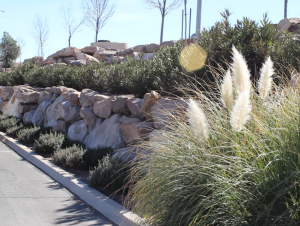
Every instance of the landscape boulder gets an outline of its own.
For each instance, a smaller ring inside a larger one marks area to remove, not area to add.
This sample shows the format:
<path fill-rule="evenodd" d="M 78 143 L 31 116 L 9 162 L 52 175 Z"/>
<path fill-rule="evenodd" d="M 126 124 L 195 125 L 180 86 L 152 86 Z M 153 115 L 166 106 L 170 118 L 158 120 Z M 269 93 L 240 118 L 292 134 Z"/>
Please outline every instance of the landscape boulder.
<path fill-rule="evenodd" d="M 144 100 L 141 106 L 141 110 L 144 117 L 145 117 L 147 121 L 151 121 L 152 119 L 151 111 L 151 107 L 161 98 L 161 95 L 154 91 L 149 92 L 151 93 L 146 93 L 143 98 Z"/>
<path fill-rule="evenodd" d="M 52 127 L 52 131 L 56 132 L 60 132 L 66 134 L 68 130 L 68 126 L 66 122 L 62 120 L 57 120 L 59 121 L 56 121 L 54 125 Z"/>
<path fill-rule="evenodd" d="M 81 108 L 80 112 L 80 116 L 84 119 L 85 123 L 88 127 L 88 132 L 90 133 L 93 129 L 97 119 L 96 115 L 93 112 L 93 107 L 88 107 L 90 108 Z"/>
<path fill-rule="evenodd" d="M 93 107 L 93 111 L 95 115 L 101 118 L 110 118 L 113 113 L 113 104 L 116 98 L 113 96 L 111 97 L 110 97 L 101 101 L 97 101 L 95 102 Z"/>
<path fill-rule="evenodd" d="M 122 137 L 125 143 L 128 144 L 135 143 L 144 140 L 148 140 L 148 134 L 152 131 L 154 127 L 153 123 L 149 122 L 144 122 L 141 120 L 137 118 L 131 118 L 124 116 L 119 120 L 122 124 Z"/>
<path fill-rule="evenodd" d="M 67 137 L 72 140 L 75 141 L 83 142 L 86 137 L 88 134 L 88 130 L 87 126 L 85 122 L 85 120 L 80 120 L 71 125 L 68 129 Z"/>
<path fill-rule="evenodd" d="M 101 47 L 93 46 L 87 46 L 81 49 L 81 53 L 87 54 L 92 56 L 94 53 L 100 49 L 101 49 Z"/>
<path fill-rule="evenodd" d="M 133 53 L 134 52 L 132 48 L 126 48 L 128 49 L 121 50 L 116 53 L 117 56 L 121 56 L 124 57 L 128 55 Z"/>
<path fill-rule="evenodd" d="M 3 101 L 9 101 L 12 96 L 14 93 L 13 87 L 7 86 L 0 86 L 0 97 L 1 97 Z"/>
<path fill-rule="evenodd" d="M 44 126 L 44 121 L 46 114 L 47 109 L 52 103 L 52 101 L 50 100 L 46 100 L 44 101 L 40 104 L 39 104 L 32 117 L 32 123 L 34 123 L 38 126 Z"/>
<path fill-rule="evenodd" d="M 155 128 L 159 129 L 163 129 L 167 125 L 173 121 L 174 121 L 174 116 L 177 117 L 183 112 L 186 111 L 187 105 L 188 104 L 184 101 L 180 100 L 173 100 L 169 99 L 161 98 L 151 107 L 151 114 L 153 118 Z"/>
<path fill-rule="evenodd" d="M 19 103 L 18 108 L 18 113 L 21 114 L 25 114 L 27 112 L 34 110 L 38 107 L 38 104 L 31 104 Z"/>
<path fill-rule="evenodd" d="M 142 53 L 142 52 L 146 52 L 146 46 L 144 45 L 138 45 L 132 48 L 133 50 L 133 52 Z"/>
<path fill-rule="evenodd" d="M 69 91 L 67 92 L 66 92 L 62 94 L 64 99 L 67 101 L 68 101 L 73 105 L 79 105 L 79 102 L 80 92 L 76 91 Z"/>
<path fill-rule="evenodd" d="M 113 113 L 126 115 L 127 116 L 131 115 L 131 113 L 127 105 L 127 102 L 125 102 L 129 99 L 125 97 L 118 97 L 113 103 L 113 110 L 112 108 Z"/>
<path fill-rule="evenodd" d="M 109 147 L 113 149 L 119 149 L 125 147 L 126 145 L 122 138 L 122 132 L 120 118 L 123 116 L 119 114 L 114 114 L 112 117 L 103 121 L 103 123 L 101 119 L 97 119 L 96 123 L 93 130 L 92 131 L 86 138 L 84 142 L 85 146 L 89 148 L 95 149 L 103 147 Z"/>
<path fill-rule="evenodd" d="M 19 102 L 26 103 L 38 103 L 39 95 L 40 97 L 40 92 L 33 90 L 31 87 L 27 86 L 15 86 L 14 88 L 15 92 L 14 90 L 15 95 Z"/>
<path fill-rule="evenodd" d="M 76 59 L 78 60 L 82 60 L 86 61 L 86 65 L 90 65 L 92 61 L 93 62 L 99 62 L 97 59 L 87 54 L 81 53 L 76 53 Z"/>
<path fill-rule="evenodd" d="M 12 116 L 15 117 L 19 118 L 23 117 L 18 113 L 18 107 L 20 102 L 18 102 L 20 101 L 16 98 L 15 93 L 11 98 L 5 105 L 4 107 L 3 105 L 2 111 L 4 115 Z"/>
<path fill-rule="evenodd" d="M 145 45 L 146 47 L 146 53 L 154 53 L 158 51 L 159 51 L 160 47 L 159 44 L 153 43 Z"/>
<path fill-rule="evenodd" d="M 80 104 L 83 108 L 92 107 L 93 105 L 93 101 L 94 95 L 99 94 L 99 93 L 90 89 L 83 89 L 81 92 L 79 99 Z"/>
<path fill-rule="evenodd" d="M 143 99 L 135 98 L 130 98 L 132 99 L 127 99 L 126 102 L 129 109 L 131 113 L 132 117 L 137 118 L 143 119 L 144 117 L 142 113 L 141 106 L 142 108 L 142 104 L 144 101 Z"/>
<path fill-rule="evenodd" d="M 28 123 L 33 123 L 32 118 L 33 120 L 33 116 L 35 112 L 35 110 L 31 110 L 33 111 L 26 112 L 23 117 L 23 122 Z"/>
<path fill-rule="evenodd" d="M 69 57 L 76 56 L 77 53 L 80 53 L 80 50 L 74 47 L 66 47 L 68 48 L 64 48 L 61 50 L 57 51 L 55 55 L 51 56 L 54 58 L 58 58 Z"/>

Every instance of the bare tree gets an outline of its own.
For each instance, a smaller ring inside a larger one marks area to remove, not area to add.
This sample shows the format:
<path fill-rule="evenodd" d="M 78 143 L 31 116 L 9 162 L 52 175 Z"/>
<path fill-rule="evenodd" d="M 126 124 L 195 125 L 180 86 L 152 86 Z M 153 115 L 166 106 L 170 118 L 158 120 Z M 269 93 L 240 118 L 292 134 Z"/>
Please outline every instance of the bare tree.
<path fill-rule="evenodd" d="M 37 14 L 33 22 L 33 30 L 34 28 L 32 35 L 36 43 L 38 48 L 37 52 L 38 56 L 43 56 L 44 58 L 45 52 L 45 48 L 44 50 L 47 41 L 49 37 L 49 27 L 47 19 L 46 19 L 43 21 L 41 17 Z"/>
<path fill-rule="evenodd" d="M 287 18 L 287 8 L 288 0 L 285 0 L 284 5 L 284 19 Z"/>
<path fill-rule="evenodd" d="M 100 31 L 110 18 L 111 18 L 115 11 L 115 7 L 114 3 L 110 4 L 110 0 L 82 0 L 82 9 L 84 20 L 86 25 L 95 31 L 95 40 L 97 43 L 98 35 L 99 31 Z"/>
<path fill-rule="evenodd" d="M 22 57 L 24 47 L 26 43 L 21 37 L 18 37 L 17 40 L 17 42 L 20 48 L 19 56 L 20 64 L 22 62 L 21 55 Z"/>
<path fill-rule="evenodd" d="M 182 0 L 144 0 L 150 7 L 150 8 L 154 8 L 159 9 L 162 19 L 161 27 L 160 42 L 163 42 L 163 36 L 164 24 L 165 16 L 171 12 L 173 10 L 177 8 L 182 4 Z"/>
<path fill-rule="evenodd" d="M 71 39 L 73 35 L 75 32 L 79 32 L 79 27 L 84 23 L 84 19 L 83 18 L 78 21 L 77 18 L 73 16 L 73 13 L 72 6 L 70 3 L 68 6 L 62 5 L 59 10 L 62 17 L 64 21 L 63 26 L 64 24 L 64 28 L 68 31 L 68 42 L 69 48 L 71 45 Z"/>

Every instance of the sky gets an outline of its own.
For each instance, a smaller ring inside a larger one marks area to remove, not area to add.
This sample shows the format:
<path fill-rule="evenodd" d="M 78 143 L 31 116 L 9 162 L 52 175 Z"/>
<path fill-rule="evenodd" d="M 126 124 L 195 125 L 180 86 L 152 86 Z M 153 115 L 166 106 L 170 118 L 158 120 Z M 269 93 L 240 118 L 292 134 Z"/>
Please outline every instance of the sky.
<path fill-rule="evenodd" d="M 72 4 L 74 16 L 79 19 L 82 15 L 81 8 L 81 0 L 12 0 L 6 1 L 2 0 L 0 3 L 0 10 L 6 11 L 4 13 L 0 12 L 0 39 L 4 31 L 9 33 L 16 40 L 23 40 L 23 53 L 20 60 L 33 57 L 37 55 L 37 46 L 32 36 L 33 30 L 33 21 L 37 14 L 43 19 L 48 21 L 49 33 L 49 37 L 45 46 L 45 57 L 59 50 L 68 46 L 68 34 L 63 25 L 63 20 L 58 9 L 64 4 Z M 128 43 L 130 47 L 142 44 L 159 43 L 160 37 L 161 16 L 158 9 L 150 9 L 144 0 L 109 0 L 116 5 L 115 13 L 99 33 L 98 39 L 107 40 L 113 42 Z M 239 19 L 246 17 L 259 22 L 262 18 L 263 14 L 267 13 L 272 23 L 277 23 L 283 18 L 284 12 L 284 0 L 202 0 L 202 4 L 201 27 L 208 28 L 214 25 L 216 21 L 221 21 L 220 13 L 227 9 L 232 13 L 230 20 L 233 24 Z M 165 17 L 164 41 L 173 40 L 177 40 L 181 38 L 182 6 L 177 9 L 172 11 Z M 82 48 L 91 44 L 95 38 L 95 32 L 87 26 L 82 26 L 79 32 L 75 33 L 71 41 L 71 46 Z M 190 7 L 192 10 L 191 34 L 195 33 L 196 27 L 196 22 L 197 0 L 187 0 L 187 11 L 189 19 Z M 288 18 L 300 17 L 300 0 L 288 0 Z"/>

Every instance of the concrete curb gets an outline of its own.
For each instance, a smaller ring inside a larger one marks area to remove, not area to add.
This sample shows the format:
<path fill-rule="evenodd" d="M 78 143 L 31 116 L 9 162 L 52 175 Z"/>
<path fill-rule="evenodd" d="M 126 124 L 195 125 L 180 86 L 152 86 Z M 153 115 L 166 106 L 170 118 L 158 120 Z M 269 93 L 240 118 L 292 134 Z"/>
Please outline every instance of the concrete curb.
<path fill-rule="evenodd" d="M 5 135 L 4 133 L 0 132 L 0 140 L 29 162 L 38 168 L 58 182 L 68 189 L 77 196 L 102 214 L 110 220 L 116 224 L 120 226 L 131 226 L 138 225 L 142 224 L 143 220 L 137 215 L 131 211 L 122 206 L 98 191 L 90 187 L 86 184 L 52 163 L 41 156 L 37 154 L 27 147 L 23 145 L 14 139 Z"/>

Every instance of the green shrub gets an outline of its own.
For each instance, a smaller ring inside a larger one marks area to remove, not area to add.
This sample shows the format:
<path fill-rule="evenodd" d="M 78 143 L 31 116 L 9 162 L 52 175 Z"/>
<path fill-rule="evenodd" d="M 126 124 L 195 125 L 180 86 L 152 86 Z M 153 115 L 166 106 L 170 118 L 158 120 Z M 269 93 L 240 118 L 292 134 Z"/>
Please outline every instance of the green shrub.
<path fill-rule="evenodd" d="M 76 146 L 80 147 L 84 147 L 84 143 L 83 145 L 80 141 L 75 141 L 71 139 L 68 138 L 68 136 L 65 136 L 65 139 L 62 145 L 62 149 L 66 149 L 75 145 Z"/>
<path fill-rule="evenodd" d="M 10 118 L 10 116 L 6 115 L 0 114 L 0 121 Z"/>
<path fill-rule="evenodd" d="M 30 128 L 24 128 L 18 131 L 17 134 L 18 139 L 21 143 L 26 144 L 30 143 L 34 143 L 35 140 L 37 140 L 42 131 L 41 128 L 34 125 L 34 127 Z"/>
<path fill-rule="evenodd" d="M 7 118 L 3 120 L 0 120 L 0 131 L 5 132 L 6 132 L 6 129 L 13 127 L 19 124 L 20 123 L 20 119 L 14 118 Z"/>
<path fill-rule="evenodd" d="M 53 159 L 54 163 L 60 166 L 64 166 L 76 168 L 81 168 L 84 166 L 82 157 L 84 153 L 86 150 L 80 146 L 74 145 L 73 146 L 68 148 L 59 150 L 54 152 L 53 157 Z"/>
<path fill-rule="evenodd" d="M 6 129 L 6 133 L 7 135 L 12 137 L 16 137 L 18 132 L 25 127 L 24 126 L 23 124 L 19 124 L 21 125 L 16 125 L 12 127 Z"/>
<path fill-rule="evenodd" d="M 88 180 L 89 180 L 89 184 L 94 187 L 98 187 L 99 186 L 108 188 L 117 191 L 123 188 L 126 183 L 126 181 L 128 174 L 128 169 L 125 164 L 126 163 L 121 162 L 121 160 L 117 158 L 112 158 L 111 159 L 109 155 L 106 155 L 106 156 L 102 158 L 103 159 L 99 161 L 98 165 L 95 169 L 90 171 L 90 174 Z"/>
<path fill-rule="evenodd" d="M 106 147 L 108 148 L 92 149 L 87 149 L 83 155 L 83 161 L 86 168 L 92 168 L 97 166 L 98 165 L 98 161 L 102 159 L 102 158 L 108 154 L 112 154 L 113 149 Z"/>
<path fill-rule="evenodd" d="M 42 152 L 51 153 L 60 149 L 62 145 L 65 138 L 65 135 L 60 133 L 54 132 L 55 133 L 51 132 L 49 133 L 40 135 L 38 139 L 34 142 L 33 150 L 36 152 Z"/>

